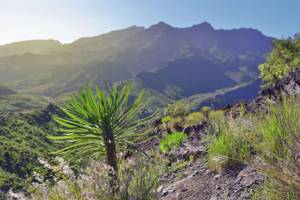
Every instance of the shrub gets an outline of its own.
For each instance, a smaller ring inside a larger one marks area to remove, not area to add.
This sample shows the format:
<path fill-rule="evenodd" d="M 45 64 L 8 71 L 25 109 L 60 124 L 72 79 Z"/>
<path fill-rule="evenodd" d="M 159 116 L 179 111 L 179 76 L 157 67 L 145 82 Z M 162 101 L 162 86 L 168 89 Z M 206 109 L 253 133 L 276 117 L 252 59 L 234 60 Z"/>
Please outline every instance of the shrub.
<path fill-rule="evenodd" d="M 177 132 L 173 133 L 164 137 L 160 142 L 160 150 L 164 153 L 165 153 L 173 149 L 175 149 L 179 147 L 186 139 L 187 137 L 185 133 L 181 132 Z"/>
<path fill-rule="evenodd" d="M 194 113 L 190 113 L 186 118 L 186 124 L 189 125 L 194 125 L 203 121 L 204 119 L 204 117 L 202 113 L 200 112 L 192 112 Z"/>
<path fill-rule="evenodd" d="M 272 51 L 268 56 L 266 63 L 260 65 L 259 68 L 261 75 L 262 78 L 264 82 L 264 87 L 270 86 L 271 85 L 276 81 L 280 79 L 287 74 L 292 71 L 293 71 L 300 66 L 300 59 L 299 55 L 300 51 L 300 39 L 292 40 L 294 39 L 287 39 L 285 40 L 276 40 L 272 43 L 274 47 Z"/>
<path fill-rule="evenodd" d="M 100 162 L 94 163 L 83 172 L 78 178 L 74 178 L 74 176 L 66 176 L 69 177 L 53 186 L 37 185 L 35 191 L 29 199 L 38 200 L 48 199 L 57 200 L 69 199 L 80 200 L 130 200 L 134 199 L 151 200 L 156 199 L 157 194 L 156 189 L 159 183 L 159 165 L 143 158 L 138 158 L 127 163 L 124 161 L 119 163 L 119 169 L 118 173 L 119 181 L 119 192 L 113 196 L 110 190 L 110 178 L 107 174 L 111 167 Z"/>
<path fill-rule="evenodd" d="M 165 115 L 168 115 L 172 117 L 177 117 L 179 116 L 183 118 L 183 117 L 187 115 L 190 110 L 190 105 L 184 100 L 180 100 L 170 104 L 168 104 L 164 112 Z"/>

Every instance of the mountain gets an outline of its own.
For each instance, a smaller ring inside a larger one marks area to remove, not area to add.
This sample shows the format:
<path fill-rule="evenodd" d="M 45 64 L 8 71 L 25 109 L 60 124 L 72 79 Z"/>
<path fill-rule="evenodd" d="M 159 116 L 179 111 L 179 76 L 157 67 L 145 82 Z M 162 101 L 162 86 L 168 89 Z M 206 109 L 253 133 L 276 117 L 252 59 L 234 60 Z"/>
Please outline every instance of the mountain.
<path fill-rule="evenodd" d="M 221 88 L 235 85 L 237 83 L 225 75 L 226 69 L 223 68 L 223 65 L 217 64 L 204 60 L 193 57 L 194 58 L 183 59 L 179 59 L 175 61 L 169 63 L 168 67 L 163 68 L 155 72 L 143 72 L 139 74 L 136 78 L 140 79 L 144 87 L 152 89 L 162 93 L 169 89 L 173 88 L 174 90 L 178 89 L 177 90 L 176 94 L 182 97 L 187 97 L 199 93 L 204 93 L 212 91 Z"/>
<path fill-rule="evenodd" d="M 249 28 L 232 29 L 232 30 L 215 29 L 207 22 L 184 28 L 174 27 L 163 22 L 160 22 L 147 28 L 134 26 L 93 37 L 81 38 L 69 44 L 62 44 L 53 40 L 42 40 L 21 42 L 0 46 L 0 84 L 4 84 L 17 91 L 58 98 L 76 90 L 86 83 L 93 83 L 100 84 L 104 81 L 117 82 L 130 79 L 135 82 L 137 88 L 145 88 L 152 93 L 159 93 L 170 99 L 190 96 L 198 93 L 209 92 L 255 80 L 258 76 L 257 65 L 263 62 L 266 54 L 272 49 L 272 38 L 266 36 L 257 30 Z"/>
<path fill-rule="evenodd" d="M 1 97 L 9 95 L 15 94 L 18 92 L 16 92 L 13 90 L 12 90 L 5 86 L 0 85 L 0 97 L 3 96 Z"/>
<path fill-rule="evenodd" d="M 22 55 L 27 53 L 38 54 L 47 54 L 47 51 L 51 49 L 56 48 L 61 46 L 61 44 L 59 41 L 51 40 L 30 40 L 32 41 L 27 41 L 15 42 L 13 43 L 0 46 L 0 58 L 3 57 L 15 55 Z"/>

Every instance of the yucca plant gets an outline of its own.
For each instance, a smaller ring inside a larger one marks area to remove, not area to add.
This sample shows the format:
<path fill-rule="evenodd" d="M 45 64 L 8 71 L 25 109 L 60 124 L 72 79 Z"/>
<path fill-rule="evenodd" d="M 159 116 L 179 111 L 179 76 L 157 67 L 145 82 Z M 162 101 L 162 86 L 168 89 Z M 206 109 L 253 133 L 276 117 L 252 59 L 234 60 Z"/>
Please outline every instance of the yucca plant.
<path fill-rule="evenodd" d="M 175 132 L 171 134 L 164 137 L 160 142 L 160 150 L 164 153 L 165 153 L 172 150 L 177 148 L 186 140 L 187 136 L 185 133 L 181 132 Z"/>
<path fill-rule="evenodd" d="M 129 103 L 129 97 L 132 91 L 132 85 L 129 83 L 121 83 L 118 89 L 117 83 L 114 86 L 105 84 L 105 91 L 96 85 L 95 89 L 95 93 L 89 85 L 78 94 L 73 96 L 61 109 L 65 116 L 63 117 L 57 115 L 53 117 L 60 127 L 59 131 L 62 135 L 50 137 L 53 141 L 63 143 L 65 147 L 54 153 L 61 156 L 70 161 L 80 162 L 88 158 L 93 159 L 100 159 L 105 155 L 107 163 L 113 170 L 114 181 L 118 180 L 116 176 L 118 171 L 117 158 L 117 152 L 134 150 L 135 144 L 143 139 L 144 134 L 137 134 L 136 129 L 140 121 L 142 124 L 146 120 L 137 120 L 138 113 L 142 106 L 143 91 L 139 94 L 133 103 Z"/>

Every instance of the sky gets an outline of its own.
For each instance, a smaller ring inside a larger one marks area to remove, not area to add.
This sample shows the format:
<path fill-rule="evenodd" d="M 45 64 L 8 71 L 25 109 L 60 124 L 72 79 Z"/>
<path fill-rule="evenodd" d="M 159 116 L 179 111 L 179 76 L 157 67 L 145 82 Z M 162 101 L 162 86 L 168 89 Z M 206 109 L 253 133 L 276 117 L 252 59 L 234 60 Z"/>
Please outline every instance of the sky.
<path fill-rule="evenodd" d="M 291 36 L 300 31 L 300 0 L 0 0 L 0 44 L 5 44 L 15 41 L 37 39 L 55 39 L 65 43 L 71 42 L 81 37 L 93 36 L 114 30 L 124 28 L 133 25 L 148 27 L 153 24 L 163 21 L 175 27 L 186 27 L 206 21 L 210 23 L 217 29 L 229 29 L 243 27 L 249 27 L 258 29 L 267 35 L 279 38 Z"/>

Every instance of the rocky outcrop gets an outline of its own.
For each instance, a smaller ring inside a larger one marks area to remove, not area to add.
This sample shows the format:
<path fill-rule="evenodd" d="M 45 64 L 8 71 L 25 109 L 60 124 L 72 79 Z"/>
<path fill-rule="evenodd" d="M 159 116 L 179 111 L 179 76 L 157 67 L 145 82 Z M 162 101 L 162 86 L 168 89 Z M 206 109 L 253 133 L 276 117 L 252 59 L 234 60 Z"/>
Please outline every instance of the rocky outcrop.
<path fill-rule="evenodd" d="M 300 69 L 297 70 L 289 74 L 282 79 L 276 82 L 273 87 L 268 88 L 263 90 L 260 95 L 253 100 L 249 103 L 243 104 L 238 104 L 234 106 L 229 106 L 225 108 L 226 112 L 224 113 L 228 116 L 231 116 L 235 118 L 238 117 L 241 113 L 241 111 L 249 113 L 265 112 L 266 111 L 269 104 L 280 102 L 284 96 L 289 96 L 296 97 L 300 95 Z"/>

